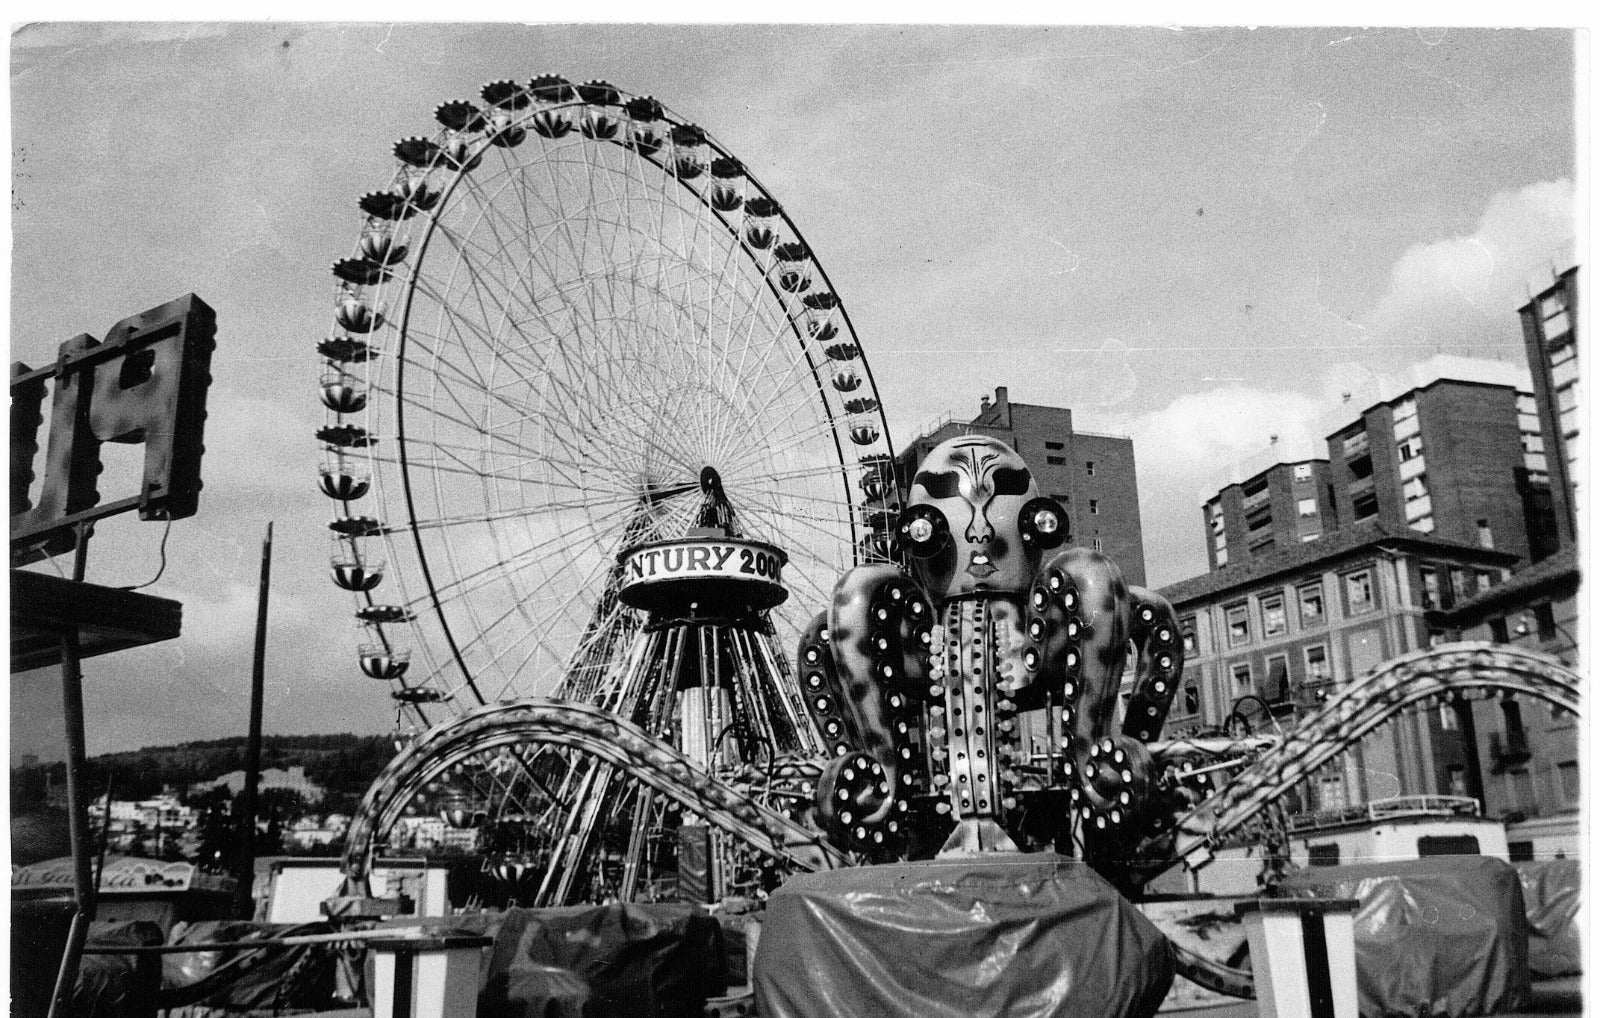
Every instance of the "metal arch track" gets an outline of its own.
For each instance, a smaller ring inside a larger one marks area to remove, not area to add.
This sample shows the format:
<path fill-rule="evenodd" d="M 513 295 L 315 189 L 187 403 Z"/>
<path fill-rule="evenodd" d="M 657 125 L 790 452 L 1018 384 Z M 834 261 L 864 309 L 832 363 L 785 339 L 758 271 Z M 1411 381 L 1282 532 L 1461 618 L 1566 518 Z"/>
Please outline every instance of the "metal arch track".
<path fill-rule="evenodd" d="M 1183 861 L 1199 867 L 1209 861 L 1215 844 L 1369 733 L 1412 706 L 1435 698 L 1473 691 L 1514 693 L 1534 697 L 1575 714 L 1580 713 L 1580 677 L 1550 657 L 1508 645 L 1472 642 L 1450 644 L 1397 657 L 1357 680 L 1235 775 L 1225 787 L 1179 821 L 1178 839 L 1164 869 Z M 1178 974 L 1204 987 L 1234 997 L 1254 998 L 1253 975 L 1173 945 Z"/>
<path fill-rule="evenodd" d="M 689 758 L 627 721 L 594 706 L 549 699 L 528 699 L 478 708 L 430 730 L 394 758 L 371 786 L 348 835 L 344 861 L 347 890 L 363 890 L 374 848 L 418 793 L 458 763 L 480 753 L 503 747 L 552 747 L 584 754 L 663 795 L 756 850 L 803 870 L 831 869 L 848 864 L 844 856 L 823 841 L 820 835 L 758 802 L 695 765 Z"/>
<path fill-rule="evenodd" d="M 1350 685 L 1241 771 L 1224 787 L 1179 821 L 1179 835 L 1167 866 L 1183 862 L 1204 865 L 1218 840 L 1239 828 L 1268 803 L 1284 795 L 1324 765 L 1407 708 L 1438 697 L 1473 691 L 1506 692 L 1534 697 L 1576 714 L 1580 711 L 1579 677 L 1551 657 L 1508 645 L 1474 642 L 1448 644 L 1394 658 Z"/>

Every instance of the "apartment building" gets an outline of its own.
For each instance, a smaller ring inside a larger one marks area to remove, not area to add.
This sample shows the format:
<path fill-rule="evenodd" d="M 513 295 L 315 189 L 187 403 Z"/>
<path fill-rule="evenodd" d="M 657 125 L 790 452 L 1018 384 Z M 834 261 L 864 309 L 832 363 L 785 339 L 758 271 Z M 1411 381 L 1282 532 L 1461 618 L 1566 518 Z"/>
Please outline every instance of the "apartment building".
<path fill-rule="evenodd" d="M 1446 590 L 1453 604 L 1503 584 L 1517 558 L 1513 552 L 1445 539 L 1374 520 L 1337 529 L 1317 540 L 1272 550 L 1250 560 L 1161 588 L 1178 613 L 1186 652 L 1184 678 L 1170 714 L 1167 730 L 1175 736 L 1221 729 L 1240 707 L 1255 723 L 1286 729 L 1351 680 L 1397 656 L 1429 645 Z M 1466 751 L 1448 711 L 1418 710 L 1375 732 L 1322 774 L 1290 809 L 1328 809 L 1401 794 L 1448 793 L 1466 788 Z"/>

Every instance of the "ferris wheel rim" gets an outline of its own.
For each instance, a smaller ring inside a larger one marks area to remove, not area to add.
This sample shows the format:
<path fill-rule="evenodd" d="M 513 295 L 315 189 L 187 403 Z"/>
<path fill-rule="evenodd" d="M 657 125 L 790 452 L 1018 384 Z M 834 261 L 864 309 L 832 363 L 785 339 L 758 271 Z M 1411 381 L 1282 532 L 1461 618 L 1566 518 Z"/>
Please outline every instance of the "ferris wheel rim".
<path fill-rule="evenodd" d="M 678 204 L 664 203 L 682 213 L 693 207 L 695 228 L 715 229 L 724 240 L 726 255 L 759 282 L 766 311 L 749 315 L 751 322 L 765 321 L 764 315 L 781 324 L 783 340 L 763 331 L 762 347 L 782 347 L 796 364 L 803 361 L 810 385 L 804 390 L 818 402 L 818 432 L 831 431 L 832 454 L 817 472 L 835 476 L 843 496 L 832 503 L 840 508 L 841 548 L 848 548 L 848 558 L 859 562 L 863 544 L 875 532 L 866 522 L 867 505 L 857 506 L 852 490 L 854 468 L 892 459 L 894 447 L 869 360 L 861 356 L 854 323 L 844 302 L 838 299 L 831 278 L 788 211 L 772 197 L 772 192 L 718 140 L 661 105 L 653 118 L 637 129 L 657 129 L 670 133 L 685 126 L 700 131 L 708 159 L 730 160 L 739 167 L 733 180 L 745 200 L 763 199 L 772 206 L 767 218 L 783 226 L 783 236 L 804 249 L 802 268 L 821 284 L 816 291 L 832 301 L 816 319 L 803 309 L 797 293 L 782 294 L 775 283 L 778 263 L 770 252 L 755 250 L 742 234 L 752 217 L 716 207 L 712 202 L 713 180 L 698 189 L 669 165 L 665 153 L 660 158 L 618 140 L 614 144 L 626 154 L 614 157 L 623 168 L 648 164 L 652 173 L 676 180 L 677 188 L 652 176 L 644 197 L 670 192 Z M 465 623 L 476 632 L 479 625 L 454 618 L 443 602 L 435 553 L 424 541 L 424 533 L 435 521 L 419 504 L 417 465 L 412 418 L 423 411 L 407 405 L 412 375 L 428 368 L 422 361 L 412 364 L 411 347 L 415 339 L 414 318 L 422 298 L 422 264 L 438 256 L 431 251 L 439 237 L 448 235 L 443 219 L 474 186 L 473 170 L 492 147 L 486 135 L 475 135 L 466 161 L 447 163 L 437 154 L 423 173 L 445 167 L 448 174 L 417 223 L 423 228 L 411 255 L 393 281 L 403 299 L 399 315 L 386 325 L 394 330 L 392 391 L 383 395 L 390 401 L 396 447 L 391 457 L 368 454 L 375 481 L 381 485 L 386 462 L 396 467 L 405 518 L 384 531 L 395 540 L 402 528 L 410 533 L 408 557 L 420 575 L 420 598 L 405 592 L 405 607 L 428 605 L 428 617 L 443 645 L 444 659 L 461 678 L 452 693 L 463 689 L 480 704 L 490 702 L 476 668 L 467 660 L 458 626 Z M 836 339 L 855 345 L 856 357 L 847 367 L 862 374 L 865 385 L 859 391 L 840 389 L 839 406 L 830 405 L 828 359 L 824 359 L 822 342 L 808 343 L 807 324 L 837 319 Z M 500 151 L 504 161 L 496 172 L 505 175 L 505 186 L 520 185 L 518 176 L 552 157 L 551 152 L 578 152 L 586 169 L 617 172 L 615 167 L 599 160 L 592 152 L 610 150 L 607 142 L 592 138 L 565 149 L 540 143 L 524 152 Z M 569 114 L 588 110 L 603 116 L 605 110 L 624 107 L 633 98 L 619 91 L 617 101 L 601 104 L 580 100 L 557 103 L 528 103 L 506 121 L 506 125 L 528 129 L 528 140 L 534 140 L 530 125 L 540 114 Z M 881 436 L 883 453 L 853 447 L 845 435 L 850 422 L 870 418 Z M 737 287 L 713 290 L 707 300 L 738 303 Z M 866 397 L 867 411 L 844 407 L 844 395 Z M 605 574 L 592 568 L 577 579 L 584 590 Z M 443 665 L 435 664 L 429 677 L 419 680 L 422 685 L 437 685 L 434 677 Z M 403 164 L 395 173 L 394 184 L 412 176 Z M 751 516 L 784 512 L 750 506 Z M 625 137 L 637 126 L 618 118 Z M 441 143 L 455 135 L 448 129 L 436 134 Z M 449 311 L 440 297 L 440 321 L 445 321 Z M 398 223 L 409 216 L 399 217 L 390 232 L 398 236 Z M 380 630 L 377 637 L 388 646 L 388 634 Z M 508 111 L 492 105 L 484 114 Z M 363 595 L 368 606 L 375 603 L 369 591 Z M 417 716 L 427 721 L 420 707 L 412 707 Z M 504 478 L 485 478 L 485 484 L 498 483 Z M 422 632 L 415 633 L 426 649 Z M 660 153 L 677 152 L 662 146 Z M 560 568 L 571 571 L 576 565 L 564 565 Z M 384 228 L 369 217 L 368 224 Z"/>

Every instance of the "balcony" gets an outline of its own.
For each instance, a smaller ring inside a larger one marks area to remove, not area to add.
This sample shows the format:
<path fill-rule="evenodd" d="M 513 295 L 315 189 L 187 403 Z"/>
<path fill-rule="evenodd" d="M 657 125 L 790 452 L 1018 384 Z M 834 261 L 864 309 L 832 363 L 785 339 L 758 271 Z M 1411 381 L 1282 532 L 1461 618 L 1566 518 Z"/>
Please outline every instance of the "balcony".
<path fill-rule="evenodd" d="M 1342 452 L 1346 459 L 1357 457 L 1368 452 L 1370 448 L 1370 439 L 1366 430 L 1342 440 Z"/>
<path fill-rule="evenodd" d="M 1490 734 L 1488 747 L 1493 771 L 1498 774 L 1511 768 L 1525 764 L 1532 758 L 1525 729 L 1513 729 L 1505 732 L 1494 732 Z"/>
<path fill-rule="evenodd" d="M 1306 813 L 1292 814 L 1285 819 L 1290 833 L 1298 833 L 1356 824 L 1372 823 L 1404 817 L 1430 816 L 1471 818 L 1481 815 L 1478 800 L 1469 797 L 1446 795 L 1410 795 L 1374 800 L 1367 803 Z"/>

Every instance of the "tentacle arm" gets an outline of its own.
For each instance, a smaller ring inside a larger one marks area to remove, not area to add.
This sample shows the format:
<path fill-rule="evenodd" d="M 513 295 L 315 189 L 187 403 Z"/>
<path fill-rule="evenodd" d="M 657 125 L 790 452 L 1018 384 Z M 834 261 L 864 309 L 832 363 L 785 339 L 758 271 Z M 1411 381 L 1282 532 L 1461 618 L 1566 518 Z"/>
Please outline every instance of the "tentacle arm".
<path fill-rule="evenodd" d="M 805 700 L 833 755 L 818 784 L 817 816 L 836 843 L 874 853 L 894 851 L 902 838 L 909 797 L 923 788 L 924 780 L 912 732 L 921 727 L 922 707 L 929 686 L 928 647 L 934 619 L 931 602 L 917 584 L 893 565 L 877 564 L 853 569 L 838 582 L 826 620 L 815 619 L 802 638 L 799 657 Z"/>
<path fill-rule="evenodd" d="M 1128 594 L 1132 609 L 1129 638 L 1136 655 L 1135 678 L 1122 727 L 1123 734 L 1134 736 L 1144 744 L 1159 736 L 1180 681 L 1184 660 L 1176 617 L 1169 601 L 1143 588 L 1129 587 Z"/>
<path fill-rule="evenodd" d="M 1148 750 L 1132 736 L 1111 734 L 1132 626 L 1129 591 L 1118 566 L 1108 557 L 1079 547 L 1059 551 L 1043 563 L 1030 588 L 1026 623 L 1027 646 L 1023 655 L 1027 700 L 1059 703 L 1065 771 L 1072 784 L 1069 800 L 1082 822 L 1099 831 L 1131 822 L 1147 800 L 1155 769 Z"/>

